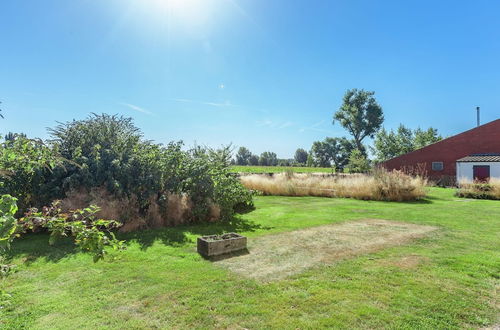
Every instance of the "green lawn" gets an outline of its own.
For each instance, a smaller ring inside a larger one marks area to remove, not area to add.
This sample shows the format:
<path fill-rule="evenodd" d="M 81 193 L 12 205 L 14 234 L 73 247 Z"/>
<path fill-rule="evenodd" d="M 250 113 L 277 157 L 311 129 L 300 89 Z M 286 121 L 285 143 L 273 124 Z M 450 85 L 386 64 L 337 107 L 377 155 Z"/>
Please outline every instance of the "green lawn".
<path fill-rule="evenodd" d="M 231 168 L 232 172 L 241 173 L 279 173 L 288 171 L 292 171 L 296 173 L 313 173 L 317 172 L 326 173 L 334 173 L 333 168 L 313 167 L 297 167 L 275 166 L 232 166 Z"/>
<path fill-rule="evenodd" d="M 246 328 L 250 329 L 285 328 L 411 328 L 420 329 L 479 328 L 498 323 L 500 301 L 497 292 L 500 282 L 500 201 L 457 199 L 450 189 L 432 188 L 430 197 L 422 202 L 398 203 L 305 197 L 255 197 L 256 209 L 226 224 L 192 226 L 136 233 L 126 237 L 129 243 L 127 251 L 112 253 L 106 260 L 93 264 L 91 255 L 78 253 L 67 242 L 48 248 L 46 234 L 32 234 L 15 243 L 12 252 L 12 262 L 19 265 L 18 271 L 5 280 L 6 289 L 12 296 L 8 305 L 0 309 L 0 328 L 67 329 L 83 328 L 138 329 L 165 328 Z M 236 231 L 252 237 L 342 221 L 363 218 L 381 218 L 436 226 L 440 228 L 436 233 L 407 245 L 388 248 L 377 252 L 310 269 L 285 280 L 267 283 L 241 278 L 201 258 L 195 251 L 196 235 Z M 408 256 L 417 257 L 422 262 L 407 267 L 398 262 Z"/>

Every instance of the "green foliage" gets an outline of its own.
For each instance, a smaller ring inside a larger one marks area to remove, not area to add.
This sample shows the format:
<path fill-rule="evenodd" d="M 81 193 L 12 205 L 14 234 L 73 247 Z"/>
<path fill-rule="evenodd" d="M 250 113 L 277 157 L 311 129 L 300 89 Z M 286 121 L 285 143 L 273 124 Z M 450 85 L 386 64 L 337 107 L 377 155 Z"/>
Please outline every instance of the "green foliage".
<path fill-rule="evenodd" d="M 111 193 L 121 194 L 128 192 L 134 192 L 138 188 L 134 179 L 143 176 L 143 160 L 154 158 L 155 149 L 147 142 L 141 142 L 142 135 L 129 118 L 104 114 L 100 115 L 94 114 L 84 120 L 75 120 L 65 123 L 61 123 L 56 127 L 48 130 L 52 137 L 51 143 L 57 148 L 63 158 L 74 161 L 74 165 L 68 165 L 65 169 L 59 168 L 54 171 L 54 179 L 52 183 L 55 192 L 61 195 L 53 197 L 63 197 L 65 192 L 83 186 L 88 188 L 105 186 Z"/>
<path fill-rule="evenodd" d="M 261 154 L 259 160 L 259 165 L 264 166 L 274 166 L 278 165 L 278 161 L 277 156 L 274 152 L 270 152 L 266 151 Z"/>
<path fill-rule="evenodd" d="M 332 166 L 334 167 L 336 171 L 340 171 L 344 169 L 348 162 L 350 154 L 354 148 L 354 143 L 350 141 L 345 138 L 327 138 L 323 141 L 317 141 L 313 143 L 311 151 L 314 163 L 317 166 L 325 167 Z"/>
<path fill-rule="evenodd" d="M 366 157 L 363 153 L 363 152 L 358 149 L 354 149 L 351 153 L 349 157 L 349 161 L 347 167 L 349 173 L 364 173 L 368 172 L 371 168 L 369 160 Z"/>
<path fill-rule="evenodd" d="M 236 165 L 248 165 L 249 163 L 250 158 L 252 155 L 252 153 L 248 149 L 244 147 L 240 147 L 236 155 Z"/>
<path fill-rule="evenodd" d="M 188 154 L 189 159 L 183 169 L 184 173 L 181 187 L 181 192 L 187 193 L 191 198 L 195 206 L 193 211 L 195 218 L 204 219 L 208 216 L 208 207 L 212 202 L 219 206 L 222 219 L 229 219 L 234 213 L 234 209 L 243 206 L 252 206 L 252 196 L 250 192 L 242 186 L 238 178 L 231 173 L 230 164 L 231 154 L 229 145 L 221 149 L 201 148 L 199 147 L 190 151 Z"/>
<path fill-rule="evenodd" d="M 376 101 L 374 97 L 375 92 L 355 89 L 347 90 L 343 98 L 343 103 L 339 109 L 333 116 L 333 123 L 337 121 L 353 136 L 356 148 L 366 154 L 366 152 L 362 142 L 366 137 L 373 137 L 380 128 L 384 120 L 383 111 L 381 107 Z"/>
<path fill-rule="evenodd" d="M 248 165 L 255 166 L 259 165 L 259 157 L 256 155 L 252 154 L 248 160 Z"/>
<path fill-rule="evenodd" d="M 58 154 L 57 149 L 53 149 L 42 141 L 37 139 L 28 139 L 24 134 L 11 134 L 6 135 L 6 140 L 0 144 L 0 194 L 9 194 L 17 198 L 20 209 L 24 209 L 41 201 L 42 203 L 50 200 L 50 194 L 47 190 L 47 176 L 50 176 L 54 167 L 59 166 L 64 170 L 63 160 Z"/>
<path fill-rule="evenodd" d="M 44 207 L 41 212 L 36 209 L 31 209 L 20 222 L 23 226 L 24 230 L 40 228 L 45 228 L 50 232 L 49 244 L 53 245 L 62 237 L 73 236 L 76 245 L 83 251 L 90 252 L 93 256 L 94 263 L 104 258 L 106 252 L 105 248 L 109 246 L 115 250 L 122 250 L 124 247 L 122 241 L 117 240 L 114 234 L 111 230 L 118 228 L 121 224 L 114 220 L 110 220 L 98 219 L 95 214 L 99 212 L 99 207 L 92 205 L 86 208 L 72 211 L 67 214 L 62 214 L 57 201 L 49 207 Z"/>
<path fill-rule="evenodd" d="M 39 140 L 32 140 L 17 135 L 4 142 L 0 147 L 0 166 L 2 170 L 0 193 L 9 193 L 18 198 L 22 210 L 31 207 L 39 207 L 57 199 L 64 199 L 70 191 L 89 191 L 103 188 L 118 199 L 123 198 L 133 198 L 137 200 L 137 212 L 146 215 L 151 203 L 160 203 L 168 193 L 183 194 L 189 195 L 196 209 L 192 220 L 204 220 L 209 212 L 208 205 L 222 203 L 220 207 L 224 218 L 232 214 L 232 210 L 238 202 L 251 203 L 249 195 L 229 171 L 231 149 L 227 147 L 217 151 L 198 147 L 188 151 L 182 151 L 183 142 L 172 142 L 165 146 L 144 140 L 140 131 L 129 118 L 104 114 L 100 115 L 93 114 L 86 119 L 62 123 L 50 130 L 51 137 L 50 144 L 46 144 Z M 226 191 L 240 194 L 229 198 Z"/>
<path fill-rule="evenodd" d="M 306 164 L 308 156 L 308 152 L 301 148 L 298 148 L 295 153 L 294 159 L 296 163 L 301 164 Z"/>
<path fill-rule="evenodd" d="M 312 167 L 314 164 L 314 159 L 312 155 L 312 153 L 308 153 L 307 161 L 306 162 L 306 166 L 308 167 Z"/>
<path fill-rule="evenodd" d="M 9 195 L 2 195 L 0 198 L 0 253 L 10 248 L 10 244 L 17 235 L 18 226 L 18 222 L 15 216 L 18 209 L 16 201 L 17 199 Z"/>
<path fill-rule="evenodd" d="M 386 131 L 384 128 L 377 133 L 375 137 L 373 150 L 376 156 L 377 161 L 384 161 L 410 152 L 441 140 L 442 138 L 438 133 L 436 129 L 432 128 L 425 130 L 419 128 L 415 130 L 408 128 L 401 124 L 395 132 L 394 130 Z"/>
<path fill-rule="evenodd" d="M 414 132 L 414 147 L 415 149 L 419 149 L 424 147 L 433 143 L 435 143 L 443 139 L 443 138 L 440 134 L 439 135 L 437 130 L 431 127 L 426 130 L 421 130 L 423 129 L 417 128 Z"/>

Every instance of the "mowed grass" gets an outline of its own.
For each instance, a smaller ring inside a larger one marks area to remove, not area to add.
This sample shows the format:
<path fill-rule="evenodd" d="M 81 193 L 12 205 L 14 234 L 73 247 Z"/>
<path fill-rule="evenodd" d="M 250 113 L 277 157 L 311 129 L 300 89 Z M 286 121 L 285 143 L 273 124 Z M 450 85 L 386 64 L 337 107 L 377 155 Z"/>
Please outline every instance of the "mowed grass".
<path fill-rule="evenodd" d="M 257 174 L 262 173 L 280 173 L 290 171 L 297 173 L 334 173 L 333 168 L 313 167 L 297 167 L 275 166 L 232 166 L 230 171 L 237 173 L 253 173 Z"/>
<path fill-rule="evenodd" d="M 425 329 L 476 328 L 489 327 L 499 322 L 500 250 L 500 201 L 458 199 L 451 189 L 432 188 L 428 199 L 418 202 L 399 203 L 313 197 L 292 197 L 264 196 L 255 198 L 256 209 L 228 223 L 182 227 L 131 234 L 125 237 L 129 243 L 127 251 L 110 254 L 105 261 L 93 263 L 90 255 L 76 252 L 67 242 L 49 248 L 45 234 L 32 234 L 13 245 L 12 262 L 19 265 L 18 271 L 5 280 L 6 291 L 11 294 L 10 304 L 0 309 L 0 328 L 63 329 L 87 328 L 120 329 L 181 328 L 315 329 L 320 328 L 406 328 Z M 365 218 L 385 219 L 439 227 L 436 231 L 418 240 L 329 264 L 322 264 L 278 281 L 262 282 L 239 276 L 222 267 L 201 258 L 195 251 L 196 235 L 236 231 L 251 238 L 298 229 Z"/>

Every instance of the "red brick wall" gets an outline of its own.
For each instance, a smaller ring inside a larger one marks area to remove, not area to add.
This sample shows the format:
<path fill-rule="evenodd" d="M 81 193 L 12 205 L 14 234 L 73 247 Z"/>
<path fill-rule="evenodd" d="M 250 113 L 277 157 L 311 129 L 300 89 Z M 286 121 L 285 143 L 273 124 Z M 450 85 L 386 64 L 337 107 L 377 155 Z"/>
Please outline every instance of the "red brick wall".
<path fill-rule="evenodd" d="M 392 159 L 382 163 L 382 166 L 390 170 L 394 169 L 403 170 L 413 167 L 415 167 L 419 164 L 425 164 L 425 169 L 429 177 L 434 178 L 438 178 L 444 176 L 456 176 L 456 160 L 472 154 L 489 153 L 500 153 L 500 119 L 499 119 L 451 137 L 423 148 L 401 156 Z M 444 167 L 442 171 L 432 171 L 432 162 L 443 162 Z"/>

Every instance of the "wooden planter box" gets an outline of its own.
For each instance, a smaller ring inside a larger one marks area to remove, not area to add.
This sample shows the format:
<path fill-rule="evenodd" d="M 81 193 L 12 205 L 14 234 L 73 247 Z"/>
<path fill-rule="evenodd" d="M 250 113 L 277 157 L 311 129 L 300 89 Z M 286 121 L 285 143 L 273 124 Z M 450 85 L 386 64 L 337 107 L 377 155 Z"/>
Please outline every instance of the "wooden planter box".
<path fill-rule="evenodd" d="M 247 238 L 238 234 L 234 233 L 229 233 L 221 235 L 214 235 L 198 237 L 197 242 L 197 252 L 204 256 L 207 257 L 215 256 L 238 251 L 246 249 L 247 245 Z"/>

